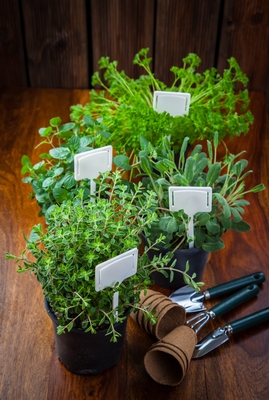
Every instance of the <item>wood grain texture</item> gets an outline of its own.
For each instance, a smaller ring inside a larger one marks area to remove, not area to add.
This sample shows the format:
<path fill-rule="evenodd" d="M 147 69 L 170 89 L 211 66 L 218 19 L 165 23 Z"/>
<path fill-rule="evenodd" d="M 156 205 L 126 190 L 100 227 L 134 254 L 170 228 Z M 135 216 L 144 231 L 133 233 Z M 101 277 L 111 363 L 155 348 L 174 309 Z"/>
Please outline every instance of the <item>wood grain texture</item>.
<path fill-rule="evenodd" d="M 249 79 L 249 89 L 266 92 L 269 86 L 269 53 L 268 49 L 269 39 L 269 2 L 262 0 L 236 0 L 225 0 L 224 14 L 222 21 L 221 36 L 218 59 L 218 66 L 221 72 L 227 65 L 227 59 L 234 56 Z"/>
<path fill-rule="evenodd" d="M 36 204 L 28 199 L 30 188 L 21 182 L 20 169 L 20 157 L 26 153 L 36 163 L 42 148 L 34 149 L 40 140 L 37 129 L 47 125 L 51 117 L 60 116 L 64 122 L 68 122 L 70 105 L 79 103 L 86 104 L 89 95 L 87 90 L 16 88 L 4 88 L 0 96 L 0 111 L 2 119 L 0 130 L 1 140 L 0 155 L 1 159 L 0 186 L 1 203 L 0 212 L 0 257 L 0 315 L 1 319 L 0 330 L 0 399 L 41 400 L 115 400 L 140 400 L 144 399 L 169 400 L 211 400 L 217 398 L 221 400 L 264 400 L 269 398 L 268 376 L 269 370 L 269 326 L 268 322 L 231 337 L 229 341 L 201 359 L 193 360 L 182 383 L 176 387 L 162 386 L 153 381 L 146 372 L 143 362 L 144 356 L 154 340 L 138 327 L 131 318 L 128 323 L 124 349 L 119 364 L 98 377 L 83 377 L 69 373 L 58 359 L 55 349 L 51 323 L 44 310 L 42 292 L 34 277 L 16 274 L 16 266 L 10 261 L 5 261 L 5 251 L 18 253 L 24 246 L 22 231 L 29 235 L 32 225 L 38 222 Z M 253 226 L 249 233 L 227 232 L 224 237 L 225 249 L 212 254 L 204 276 L 205 288 L 260 270 L 266 274 L 266 279 L 258 296 L 208 324 L 202 331 L 199 339 L 218 326 L 223 326 L 228 322 L 269 306 L 268 294 L 269 286 L 269 217 L 268 190 L 248 197 L 252 205 L 246 208 L 245 219 Z M 265 103 L 263 93 L 251 93 L 251 109 L 256 119 L 246 137 L 226 141 L 233 154 L 246 148 L 246 157 L 249 161 L 249 166 L 254 172 L 247 181 L 246 187 L 261 182 L 268 186 L 269 167 L 268 154 L 269 145 L 268 118 L 265 112 Z M 168 295 L 170 291 L 154 285 L 153 289 Z M 208 307 L 214 305 L 218 300 L 206 302 Z"/>
<path fill-rule="evenodd" d="M 214 65 L 217 40 L 220 4 L 220 0 L 213 2 L 209 0 L 198 2 L 195 0 L 184 1 L 170 0 L 157 0 L 157 11 L 155 41 L 154 68 L 156 77 L 164 81 L 167 85 L 171 85 L 173 81 L 173 76 L 169 69 L 173 66 L 182 66 L 182 59 L 190 53 L 196 53 L 202 60 L 199 72 Z"/>
<path fill-rule="evenodd" d="M 89 87 L 88 45 L 86 11 L 86 4 L 85 0 L 65 0 L 59 1 L 49 0 L 45 2 L 41 0 L 34 1 L 28 0 L 22 2 L 22 7 L 25 29 L 26 51 L 26 55 L 29 72 L 30 86 L 39 87 L 83 88 Z"/>
<path fill-rule="evenodd" d="M 26 86 L 27 84 L 27 78 L 24 55 L 21 20 L 20 19 L 20 12 L 17 0 L 10 0 L 1 3 L 0 22 L 0 87 L 9 85 Z"/>
<path fill-rule="evenodd" d="M 15 265 L 5 260 L 5 252 L 19 252 L 24 248 L 23 231 L 29 235 L 32 226 L 41 220 L 37 217 L 38 209 L 34 201 L 29 200 L 30 187 L 21 181 L 21 155 L 26 154 L 35 162 L 39 161 L 38 157 L 39 151 L 34 147 L 41 141 L 37 130 L 43 126 L 48 126 L 50 117 L 60 115 L 63 121 L 68 121 L 70 105 L 88 100 L 88 91 L 81 92 L 60 90 L 23 89 L 10 88 L 7 92 L 4 88 L 0 100 L 0 110 L 2 121 L 0 130 L 1 144 L 0 155 L 1 159 L 0 184 L 1 205 L 0 210 L 0 268 L 1 272 L 0 289 L 0 352 L 1 356 L 0 369 L 0 399 L 42 400 L 47 398 L 49 375 L 53 346 L 53 336 L 51 328 L 51 322 L 46 315 L 43 305 L 43 297 L 40 287 L 35 278 L 17 274 Z"/>
<path fill-rule="evenodd" d="M 108 1 L 104 0 L 91 0 L 91 14 L 93 71 L 99 71 L 98 61 L 103 56 L 108 56 L 111 60 L 117 60 L 119 70 L 124 69 L 127 75 L 133 78 L 138 77 L 141 73 L 139 67 L 133 65 L 133 61 L 134 55 L 142 48 L 149 47 L 153 53 L 154 39 L 154 26 L 155 0 L 120 0 L 112 0 Z"/>

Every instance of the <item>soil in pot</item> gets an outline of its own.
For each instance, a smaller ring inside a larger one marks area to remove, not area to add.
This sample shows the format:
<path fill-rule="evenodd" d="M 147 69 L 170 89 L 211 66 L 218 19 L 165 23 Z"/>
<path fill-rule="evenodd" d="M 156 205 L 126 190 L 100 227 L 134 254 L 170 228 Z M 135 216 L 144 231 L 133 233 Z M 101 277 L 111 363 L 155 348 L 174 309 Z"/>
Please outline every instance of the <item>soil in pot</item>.
<path fill-rule="evenodd" d="M 104 371 L 117 364 L 120 360 L 123 347 L 127 323 L 127 318 L 121 323 L 115 324 L 115 330 L 121 334 L 116 343 L 110 342 L 111 335 L 106 336 L 107 328 L 98 330 L 96 334 L 88 333 L 78 329 L 73 329 L 69 332 L 57 335 L 57 331 L 58 321 L 50 309 L 47 301 L 45 298 L 45 307 L 48 314 L 52 321 L 53 328 L 57 353 L 60 360 L 70 372 L 80 375 L 98 375 L 103 373 Z"/>

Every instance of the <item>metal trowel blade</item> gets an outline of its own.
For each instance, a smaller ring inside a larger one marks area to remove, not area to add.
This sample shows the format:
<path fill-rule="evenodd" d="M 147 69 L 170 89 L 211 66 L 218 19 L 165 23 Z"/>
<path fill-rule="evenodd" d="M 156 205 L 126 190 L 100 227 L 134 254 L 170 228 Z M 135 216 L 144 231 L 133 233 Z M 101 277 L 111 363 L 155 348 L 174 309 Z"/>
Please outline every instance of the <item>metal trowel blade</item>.
<path fill-rule="evenodd" d="M 206 310 L 207 309 L 204 305 L 203 301 L 204 297 L 204 293 L 197 293 L 194 289 L 189 286 L 185 286 L 177 290 L 169 296 L 172 301 L 185 308 L 187 314 L 188 313 L 192 313 Z"/>
<path fill-rule="evenodd" d="M 196 344 L 194 352 L 192 358 L 194 359 L 199 358 L 207 354 L 221 345 L 229 340 L 229 339 L 226 328 L 217 328 L 203 339 L 199 342 Z"/>

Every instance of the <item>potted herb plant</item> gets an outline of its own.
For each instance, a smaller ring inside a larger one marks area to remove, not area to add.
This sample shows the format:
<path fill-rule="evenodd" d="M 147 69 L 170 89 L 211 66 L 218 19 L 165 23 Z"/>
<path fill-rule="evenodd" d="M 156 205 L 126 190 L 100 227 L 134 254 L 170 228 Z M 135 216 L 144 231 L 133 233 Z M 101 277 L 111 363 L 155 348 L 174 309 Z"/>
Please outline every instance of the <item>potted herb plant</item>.
<path fill-rule="evenodd" d="M 254 118 L 247 108 L 249 101 L 247 89 L 235 92 L 235 84 L 240 83 L 244 88 L 248 81 L 233 57 L 229 61 L 229 66 L 221 77 L 213 67 L 202 74 L 195 72 L 201 61 L 197 55 L 191 54 L 184 58 L 182 67 L 172 67 L 171 71 L 174 75 L 174 83 L 169 88 L 155 77 L 150 68 L 151 60 L 148 56 L 149 48 L 139 50 L 134 59 L 134 63 L 140 66 L 146 74 L 132 80 L 122 71 L 117 71 L 117 61 L 110 62 L 109 57 L 102 57 L 99 61 L 100 69 L 105 71 L 103 81 L 97 72 L 93 73 L 92 83 L 104 90 L 90 92 L 90 101 L 84 106 L 80 104 L 71 106 L 70 122 L 63 123 L 59 117 L 51 118 L 49 126 L 40 128 L 39 133 L 42 139 L 39 145 L 46 145 L 46 151 L 40 153 L 40 162 L 33 165 L 27 154 L 22 157 L 22 167 L 23 181 L 32 185 L 31 197 L 35 199 L 40 207 L 40 215 L 45 215 L 50 207 L 72 198 L 81 185 L 85 192 L 90 192 L 90 182 L 86 180 L 77 183 L 74 178 L 74 154 L 111 144 L 115 151 L 114 164 L 124 170 L 130 171 L 128 179 L 132 180 L 137 171 L 129 164 L 136 164 L 136 158 L 140 150 L 140 140 L 142 136 L 155 146 L 162 143 L 163 136 L 170 135 L 172 149 L 178 151 L 187 135 L 191 144 L 202 138 L 213 139 L 214 132 L 218 131 L 220 137 L 246 134 Z M 191 96 L 189 114 L 181 117 L 172 117 L 168 112 L 158 113 L 153 108 L 153 93 L 156 90 L 182 92 L 188 92 Z M 241 113 L 236 111 L 241 106 Z"/>
<path fill-rule="evenodd" d="M 14 259 L 19 266 L 18 272 L 33 272 L 42 287 L 47 311 L 53 322 L 57 352 L 59 357 L 70 371 L 79 374 L 99 374 L 119 361 L 126 325 L 127 317 L 130 312 L 135 312 L 139 307 L 139 293 L 147 289 L 151 283 L 150 275 L 154 269 L 166 268 L 170 257 L 155 256 L 150 262 L 147 255 L 151 246 L 141 249 L 138 257 L 137 270 L 121 282 L 114 281 L 113 285 L 96 290 L 96 267 L 107 261 L 128 251 L 140 247 L 140 232 L 145 231 L 156 221 L 156 194 L 152 191 L 142 191 L 141 183 L 130 188 L 122 184 L 120 172 L 114 173 L 104 173 L 96 181 L 98 189 L 94 203 L 89 197 L 85 197 L 84 188 L 79 189 L 75 196 L 54 207 L 47 219 L 47 224 L 44 229 L 40 224 L 34 226 L 25 248 L 20 256 L 6 254 L 7 258 Z M 200 284 L 193 281 L 191 277 L 184 272 L 187 282 L 192 284 L 197 290 Z M 145 309 L 145 313 L 151 322 L 155 322 L 153 314 Z M 159 245 L 164 239 L 164 235 L 160 235 L 154 243 Z M 118 297 L 118 304 L 113 306 L 115 292 Z"/>
<path fill-rule="evenodd" d="M 213 142 L 207 141 L 207 148 L 203 152 L 203 147 L 200 143 L 194 147 L 189 156 L 185 156 L 189 138 L 184 139 L 181 149 L 178 165 L 175 161 L 168 137 L 164 138 L 160 146 L 155 147 L 145 139 L 141 140 L 140 165 L 144 185 L 147 189 L 154 190 L 158 198 L 158 217 L 151 225 L 145 234 L 145 242 L 153 243 L 160 233 L 165 235 L 164 245 L 155 247 L 154 255 L 158 254 L 161 246 L 164 254 L 168 251 L 173 251 L 179 265 L 174 268 L 181 268 L 189 260 L 191 273 L 196 272 L 197 281 L 202 278 L 207 259 L 208 253 L 220 250 L 225 246 L 222 237 L 227 230 L 234 230 L 240 232 L 246 232 L 251 228 L 249 224 L 243 220 L 244 209 L 249 203 L 245 196 L 249 193 L 256 193 L 265 189 L 263 183 L 245 190 L 247 176 L 253 171 L 247 169 L 248 161 L 242 157 L 245 151 L 235 155 L 230 153 L 226 146 L 226 153 L 223 157 L 219 157 L 218 152 L 219 138 L 217 133 L 215 133 Z M 170 186 L 193 187 L 212 187 L 212 210 L 208 212 L 197 212 L 194 217 L 194 237 L 189 237 L 188 232 L 189 216 L 181 209 L 175 212 L 169 210 L 169 197 L 168 190 Z M 178 274 L 171 283 L 169 278 L 165 278 L 159 274 L 154 274 L 154 281 L 164 286 L 176 288 L 183 285 L 183 281 Z M 189 249 L 189 243 L 194 241 L 194 248 Z"/>
<path fill-rule="evenodd" d="M 94 119 L 89 116 L 86 116 L 77 124 L 73 122 L 63 123 L 60 117 L 52 118 L 48 127 L 40 128 L 39 133 L 42 140 L 37 147 L 45 145 L 46 151 L 39 154 L 40 162 L 33 165 L 30 159 L 27 155 L 23 155 L 21 160 L 22 166 L 21 173 L 24 175 L 23 182 L 30 184 L 32 188 L 32 192 L 30 197 L 36 201 L 40 208 L 39 216 L 46 215 L 55 204 L 60 204 L 67 200 L 71 200 L 77 193 L 80 188 L 82 188 L 86 197 L 90 192 L 90 181 L 86 179 L 81 181 L 76 181 L 74 177 L 74 160 L 75 154 L 85 152 L 97 147 L 96 141 L 99 140 L 99 146 L 102 146 L 102 140 L 107 134 L 107 128 L 103 126 L 98 120 Z"/>
<path fill-rule="evenodd" d="M 253 116 L 247 108 L 249 101 L 247 87 L 248 79 L 242 71 L 234 58 L 228 60 L 229 67 L 220 76 L 215 68 L 208 69 L 201 73 L 196 72 L 202 60 L 196 54 L 191 53 L 182 60 L 182 67 L 172 66 L 170 70 L 174 77 L 174 83 L 169 87 L 155 77 L 151 69 L 152 58 L 148 57 L 149 48 L 143 48 L 135 56 L 133 62 L 140 67 L 143 72 L 138 79 L 133 79 L 117 69 L 118 61 L 110 61 L 109 57 L 102 57 L 98 63 L 103 76 L 97 71 L 93 74 L 92 85 L 100 89 L 99 91 L 92 90 L 90 94 L 90 102 L 84 105 L 71 106 L 71 119 L 78 124 L 85 115 L 101 119 L 103 125 L 107 127 L 109 133 L 104 140 L 107 144 L 112 144 L 117 153 L 137 154 L 140 148 L 140 137 L 143 136 L 155 146 L 159 143 L 165 135 L 170 135 L 174 148 L 180 148 L 185 136 L 189 137 L 190 143 L 206 138 L 213 140 L 214 132 L 218 130 L 220 138 L 248 133 L 249 126 L 253 121 Z M 191 94 L 189 111 L 188 115 L 173 117 L 168 112 L 157 113 L 153 108 L 153 91 L 186 92 Z M 236 84 L 240 86 L 239 90 L 235 90 Z"/>

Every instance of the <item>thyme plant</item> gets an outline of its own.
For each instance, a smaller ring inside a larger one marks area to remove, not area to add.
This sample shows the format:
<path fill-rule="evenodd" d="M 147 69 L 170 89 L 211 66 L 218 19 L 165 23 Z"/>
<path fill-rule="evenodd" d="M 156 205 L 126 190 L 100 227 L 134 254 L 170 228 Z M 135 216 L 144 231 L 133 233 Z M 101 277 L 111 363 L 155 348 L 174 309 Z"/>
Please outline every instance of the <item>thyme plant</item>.
<path fill-rule="evenodd" d="M 44 230 L 40 224 L 34 226 L 21 256 L 7 254 L 6 258 L 13 259 L 19 264 L 18 272 L 30 271 L 34 274 L 41 285 L 46 298 L 59 323 L 58 335 L 75 327 L 94 334 L 99 327 L 107 327 L 112 341 L 117 341 L 118 334 L 115 330 L 114 325 L 116 318 L 112 308 L 112 301 L 114 292 L 119 292 L 118 321 L 121 322 L 126 316 L 126 310 L 134 311 L 139 308 L 139 293 L 146 290 L 152 282 L 149 275 L 156 270 L 168 275 L 166 269 L 174 270 L 166 266 L 170 260 L 170 256 L 162 257 L 156 257 L 150 262 L 147 256 L 148 251 L 156 244 L 163 243 L 164 235 L 160 235 L 150 246 L 140 250 L 137 273 L 121 283 L 98 292 L 95 289 L 95 268 L 98 264 L 134 248 L 140 248 L 141 239 L 140 232 L 146 232 L 156 220 L 157 216 L 155 211 L 157 203 L 156 194 L 152 191 L 142 191 L 141 183 L 130 188 L 121 184 L 121 175 L 117 172 L 112 174 L 102 174 L 97 182 L 99 190 L 95 201 L 85 200 L 82 188 L 74 198 L 54 207 L 48 218 L 48 225 Z M 190 277 L 185 270 L 183 274 L 186 282 L 198 290 L 201 283 L 194 281 L 195 276 Z M 145 307 L 144 312 L 151 322 L 155 324 L 154 312 L 149 312 Z"/>

